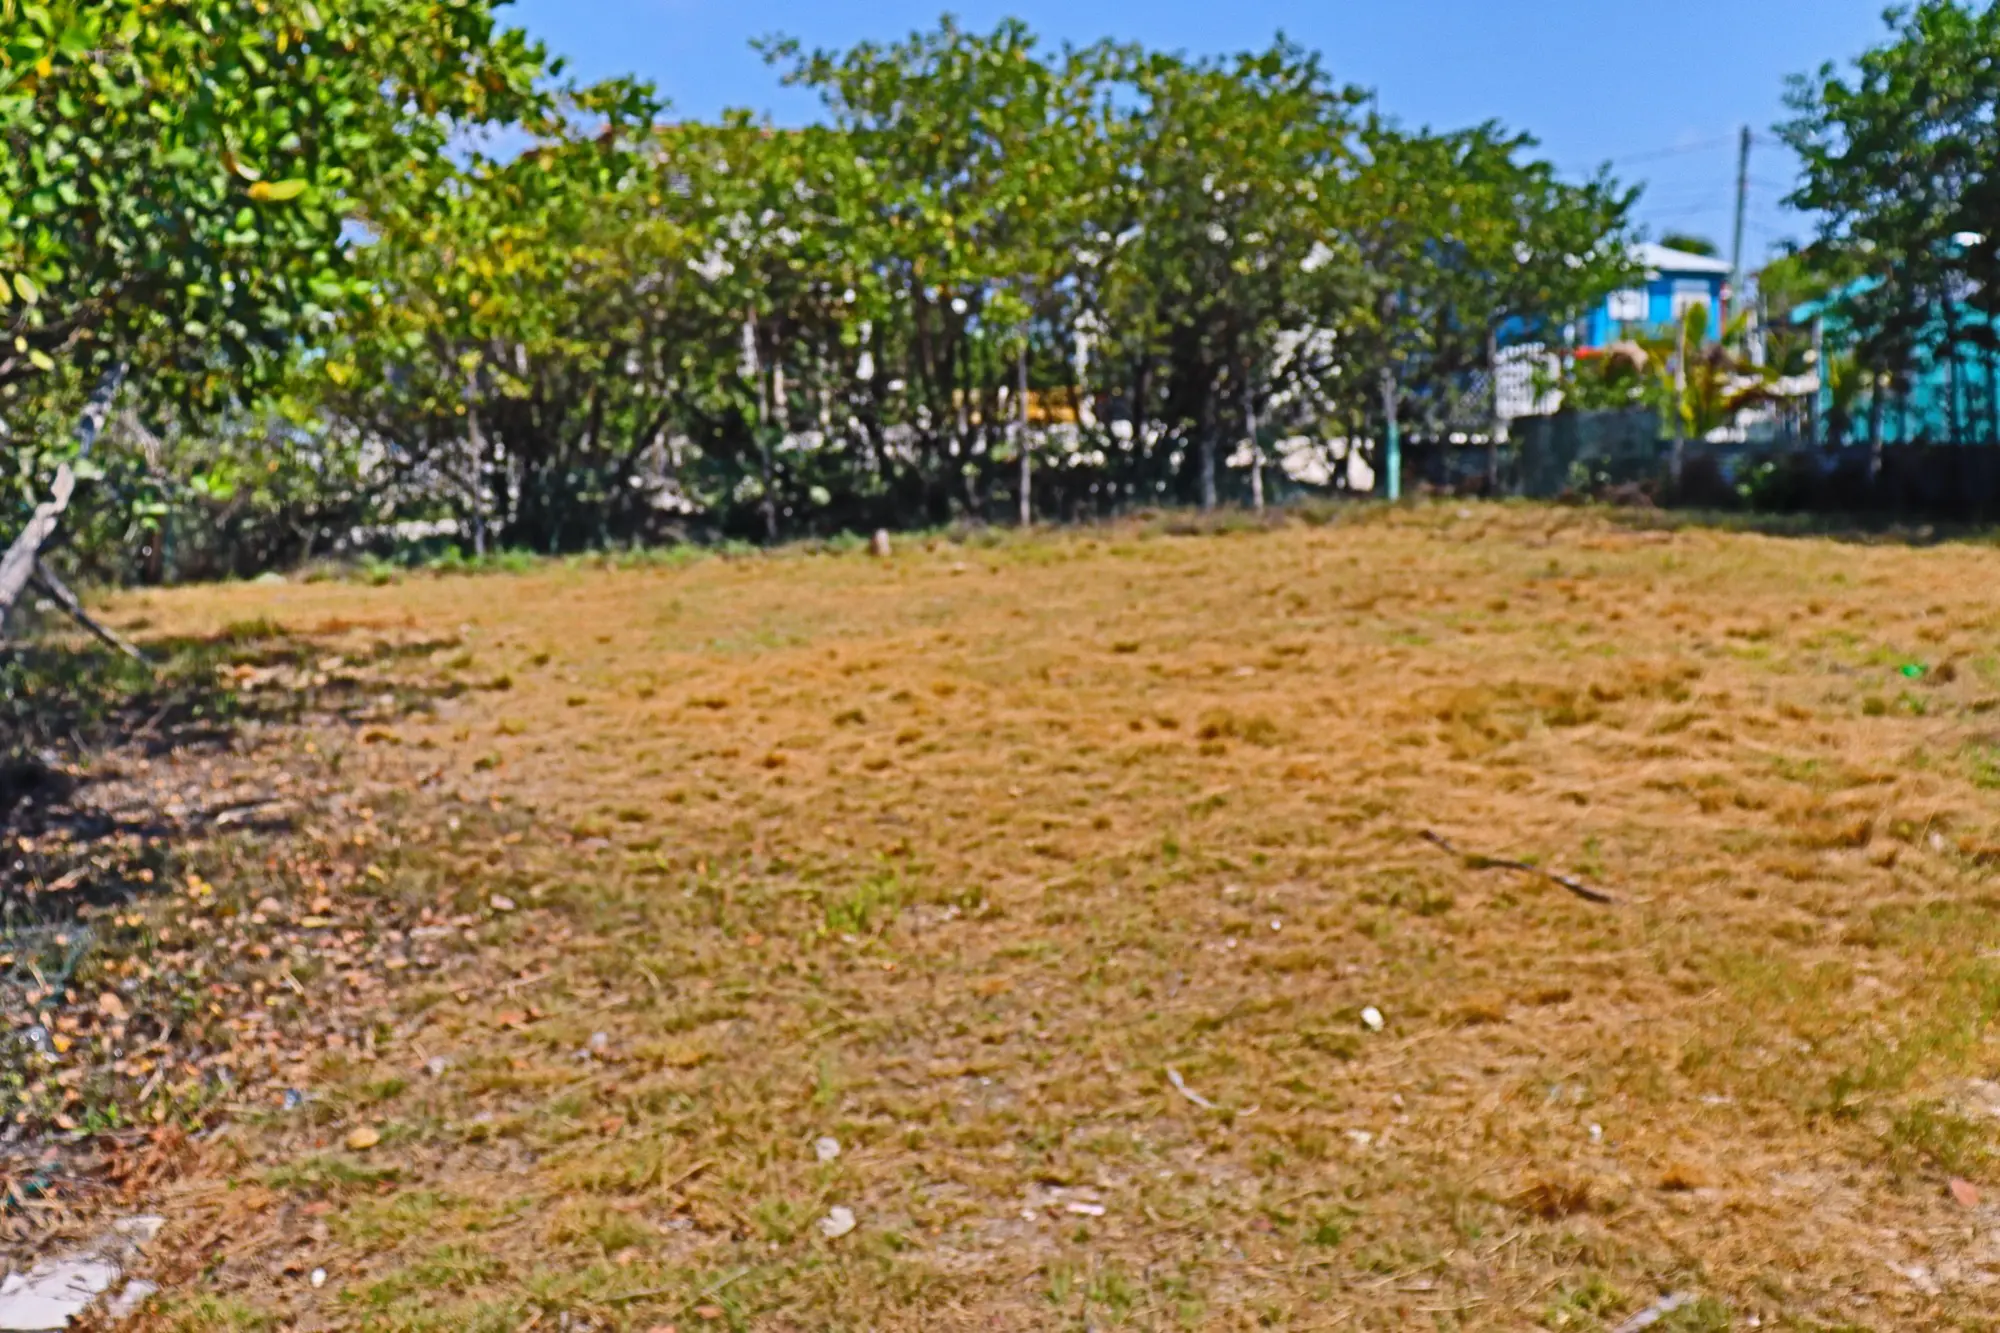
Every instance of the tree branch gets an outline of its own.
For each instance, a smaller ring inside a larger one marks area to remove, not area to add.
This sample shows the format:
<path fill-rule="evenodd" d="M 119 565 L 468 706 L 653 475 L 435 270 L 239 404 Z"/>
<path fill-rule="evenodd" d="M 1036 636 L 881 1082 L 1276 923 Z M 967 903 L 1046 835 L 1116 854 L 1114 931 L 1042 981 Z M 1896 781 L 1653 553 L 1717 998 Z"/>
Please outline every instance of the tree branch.
<path fill-rule="evenodd" d="M 152 670 L 155 664 L 142 650 L 110 628 L 93 618 L 86 610 L 77 596 L 46 563 L 38 560 L 31 581 L 48 595 L 58 606 L 87 631 L 111 648 L 129 657 Z"/>
<path fill-rule="evenodd" d="M 41 551 L 54 534 L 75 490 L 75 475 L 71 464 L 61 464 L 51 486 L 51 498 L 39 506 L 0 561 L 0 632 L 4 632 L 7 621 L 19 599 L 37 573 Z M 78 427 L 78 461 L 88 459 L 126 372 L 123 363 L 108 369 L 86 406 Z"/>

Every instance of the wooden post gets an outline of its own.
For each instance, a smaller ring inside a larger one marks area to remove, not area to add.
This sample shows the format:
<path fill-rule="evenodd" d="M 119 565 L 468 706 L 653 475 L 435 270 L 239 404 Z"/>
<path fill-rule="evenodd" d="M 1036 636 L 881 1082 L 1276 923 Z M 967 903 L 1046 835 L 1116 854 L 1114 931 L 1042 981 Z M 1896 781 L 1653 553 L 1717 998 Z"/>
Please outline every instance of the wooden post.
<path fill-rule="evenodd" d="M 1383 467 L 1386 475 L 1383 484 L 1385 498 L 1392 503 L 1401 499 L 1401 476 L 1402 466 L 1399 418 L 1399 393 L 1397 379 L 1393 370 L 1385 368 L 1382 372 L 1381 383 L 1385 421 L 1385 433 Z"/>
<path fill-rule="evenodd" d="M 1826 437 L 1827 403 L 1831 388 L 1830 369 L 1827 362 L 1825 339 L 1825 320 L 1822 314 L 1813 319 L 1812 332 L 1814 363 L 1818 380 L 1813 399 L 1811 425 L 1812 442 L 1815 447 L 1824 448 L 1829 443 Z"/>

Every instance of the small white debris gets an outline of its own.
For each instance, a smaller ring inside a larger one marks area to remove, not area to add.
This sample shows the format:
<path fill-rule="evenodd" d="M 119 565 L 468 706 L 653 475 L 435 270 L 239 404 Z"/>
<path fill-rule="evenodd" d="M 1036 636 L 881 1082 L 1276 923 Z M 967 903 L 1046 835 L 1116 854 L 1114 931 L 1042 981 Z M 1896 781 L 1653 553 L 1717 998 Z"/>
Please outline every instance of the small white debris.
<path fill-rule="evenodd" d="M 497 913 L 509 913 L 517 910 L 517 903 L 508 896 L 496 893 L 489 898 L 489 906 Z"/>
<path fill-rule="evenodd" d="M 1282 931 L 1283 925 L 1282 920 L 1274 918 L 1270 923 L 1270 927 L 1274 933 Z"/>
<path fill-rule="evenodd" d="M 1095 1218 L 1102 1218 L 1106 1213 L 1106 1207 L 1101 1204 L 1086 1202 L 1071 1202 L 1065 1205 L 1065 1211 L 1070 1214 Z"/>
<path fill-rule="evenodd" d="M 1589 1137 L 1592 1143 L 1601 1143 L 1603 1138 L 1603 1129 L 1601 1124 L 1593 1123 L 1588 1126 Z"/>
<path fill-rule="evenodd" d="M 442 1077 L 449 1067 L 449 1062 L 444 1056 L 434 1056 L 427 1061 L 425 1067 L 428 1074 L 434 1079 Z"/>
<path fill-rule="evenodd" d="M 117 1265 L 94 1257 L 75 1256 L 64 1259 L 38 1263 L 25 1274 L 11 1273 L 0 1286 L 0 1330 L 61 1330 L 122 1276 Z"/>
<path fill-rule="evenodd" d="M 140 1215 L 117 1220 L 112 1223 L 112 1231 L 140 1248 L 150 1245 L 164 1227 L 167 1219 L 157 1215 Z"/>
<path fill-rule="evenodd" d="M 1889 1269 L 1905 1279 L 1922 1294 L 1932 1296 L 1940 1294 L 1941 1288 L 1928 1268 L 1920 1264 L 1903 1265 L 1893 1262 L 1888 1262 Z"/>
<path fill-rule="evenodd" d="M 1687 1292 L 1669 1294 L 1617 1326 L 1613 1333 L 1640 1333 L 1658 1323 L 1667 1316 L 1684 1307 L 1693 1304 L 1696 1298 Z"/>
<path fill-rule="evenodd" d="M 878 529 L 873 535 L 870 545 L 870 552 L 873 557 L 880 559 L 889 558 L 892 554 L 892 543 L 890 533 L 885 529 Z"/>
<path fill-rule="evenodd" d="M 814 1141 L 814 1149 L 818 1162 L 829 1163 L 834 1161 L 841 1155 L 842 1147 L 838 1140 L 830 1136 L 821 1136 Z"/>
<path fill-rule="evenodd" d="M 126 1319 L 135 1314 L 144 1303 L 160 1289 L 156 1284 L 143 1280 L 134 1280 L 127 1283 L 123 1290 L 106 1305 L 106 1315 L 114 1321 Z"/>
<path fill-rule="evenodd" d="M 1374 1142 L 1374 1135 L 1370 1132 L 1363 1130 L 1356 1129 L 1347 1131 L 1347 1136 L 1358 1148 L 1367 1148 Z"/>
<path fill-rule="evenodd" d="M 327 1279 L 327 1274 L 325 1268 L 314 1268 L 309 1277 L 310 1285 L 316 1289 L 323 1287 Z"/>
<path fill-rule="evenodd" d="M 1380 1010 L 1373 1006 L 1368 1006 L 1361 1011 L 1361 1021 L 1370 1031 L 1381 1032 L 1385 1026 L 1385 1020 Z"/>
<path fill-rule="evenodd" d="M 1039 1215 L 1035 1209 L 1031 1208 L 1024 1208 L 1020 1215 L 1023 1220 L 1029 1222 L 1035 1222 L 1039 1219 Z"/>
<path fill-rule="evenodd" d="M 1194 1091 L 1187 1085 L 1182 1076 L 1176 1069 L 1169 1067 L 1166 1071 L 1170 1082 L 1179 1093 L 1192 1104 L 1207 1110 L 1216 1110 L 1215 1104 Z"/>
<path fill-rule="evenodd" d="M 838 1239 L 851 1233 L 856 1229 L 857 1221 L 853 1212 L 845 1206 L 834 1206 L 818 1224 L 818 1228 L 823 1236 L 830 1240 Z"/>

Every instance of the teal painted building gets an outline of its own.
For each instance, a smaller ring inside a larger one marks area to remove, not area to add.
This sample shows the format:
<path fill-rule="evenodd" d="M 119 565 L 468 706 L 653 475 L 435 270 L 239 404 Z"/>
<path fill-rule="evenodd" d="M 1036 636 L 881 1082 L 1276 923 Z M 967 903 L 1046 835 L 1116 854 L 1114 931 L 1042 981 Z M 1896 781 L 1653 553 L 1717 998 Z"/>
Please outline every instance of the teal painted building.
<path fill-rule="evenodd" d="M 2000 442 L 2000 355 L 1979 343 L 1988 340 L 1989 318 L 1961 301 L 1933 311 L 1920 336 L 1912 365 L 1899 385 L 1882 389 L 1879 410 L 1869 389 L 1863 386 L 1851 394 L 1838 394 L 1823 373 L 1818 376 L 1815 416 L 1823 443 L 1872 443 L 1877 434 L 1884 445 L 1923 444 L 1993 445 Z M 1852 348 L 1854 340 L 1851 303 L 1880 284 L 1866 278 L 1820 302 L 1800 307 L 1792 321 L 1803 328 L 1818 324 L 1823 359 L 1829 361 Z"/>

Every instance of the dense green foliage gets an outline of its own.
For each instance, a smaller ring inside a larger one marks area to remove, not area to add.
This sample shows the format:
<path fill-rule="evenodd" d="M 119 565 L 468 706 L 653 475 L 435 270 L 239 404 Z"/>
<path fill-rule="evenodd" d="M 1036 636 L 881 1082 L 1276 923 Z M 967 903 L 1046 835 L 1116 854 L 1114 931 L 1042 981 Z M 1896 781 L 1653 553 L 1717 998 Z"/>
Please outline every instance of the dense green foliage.
<path fill-rule="evenodd" d="M 496 28 L 489 0 L 339 0 L 0 0 L 0 379 L 0 440 L 8 453 L 7 498 L 19 506 L 38 496 L 52 464 L 69 448 L 68 414 L 94 381 L 118 364 L 132 367 L 130 399 L 166 434 L 207 426 L 216 413 L 253 406 L 296 367 L 300 356 L 369 291 L 354 267 L 353 227 L 394 221 L 405 206 L 426 206 L 401 186 L 444 168 L 453 136 L 471 125 L 517 123 L 537 115 L 546 57 L 518 33 Z M 142 530 L 164 501 L 159 486 L 232 487 L 231 468 L 156 478 L 157 441 L 126 451 L 119 494 Z"/>
<path fill-rule="evenodd" d="M 330 412 L 359 440 L 378 441 L 394 463 L 396 517 L 445 518 L 479 540 L 558 550 L 691 525 L 754 536 L 1014 515 L 1030 448 L 1036 511 L 1052 517 L 1245 495 L 1248 421 L 1271 437 L 1362 438 L 1374 432 L 1383 370 L 1402 384 L 1404 419 L 1440 427 L 1480 394 L 1492 344 L 1556 325 L 1624 278 L 1628 194 L 1606 179 L 1567 184 L 1519 138 L 1490 125 L 1462 133 L 1413 132 L 1361 111 L 1362 99 L 1296 46 L 1202 62 L 1109 45 L 1045 51 L 1019 23 L 971 34 L 949 22 L 898 43 L 829 53 L 772 43 L 769 60 L 824 100 L 822 122 L 804 129 L 654 123 L 642 89 L 601 90 L 567 117 L 573 129 L 508 160 L 475 159 L 370 250 L 378 297 L 371 317 L 345 325 L 328 361 Z"/>
<path fill-rule="evenodd" d="M 1282 439 L 1366 452 L 1393 382 L 1401 418 L 1421 434 L 1485 413 L 1483 374 L 1496 344 L 1544 336 L 1626 277 L 1628 193 L 1606 178 L 1570 183 L 1497 125 L 1446 134 L 1395 125 L 1296 46 L 1200 61 L 1107 44 L 1049 50 L 1018 22 L 977 34 L 954 24 L 840 52 L 765 46 L 781 78 L 821 96 L 818 123 L 784 131 L 736 115 L 710 125 L 674 121 L 645 86 L 559 87 L 541 51 L 495 24 L 490 1 L 0 2 L 1 265 L 14 350 L 0 355 L 17 505 L 32 496 L 64 440 L 62 416 L 108 364 L 130 362 L 136 383 L 83 529 L 103 571 L 127 576 L 244 571 L 385 534 L 556 551 L 695 530 L 757 537 L 1015 515 L 1027 483 L 1036 513 L 1066 517 L 1140 504 L 1240 499 Z"/>
<path fill-rule="evenodd" d="M 1830 64 L 1812 77 L 1795 80 L 1789 98 L 1795 116 L 1781 131 L 1803 162 L 1802 179 L 1790 202 L 1822 215 L 1815 267 L 1845 286 L 1844 313 L 1858 330 L 1862 360 L 1883 374 L 1900 374 L 1934 340 L 1941 321 L 1944 339 L 1992 343 L 1990 318 L 2000 314 L 2000 5 L 1950 0 L 1926 0 L 1889 11 L 1890 39 L 1843 70 Z M 1955 313 L 1962 308 L 1980 312 L 1987 319 L 1960 322 Z"/>

